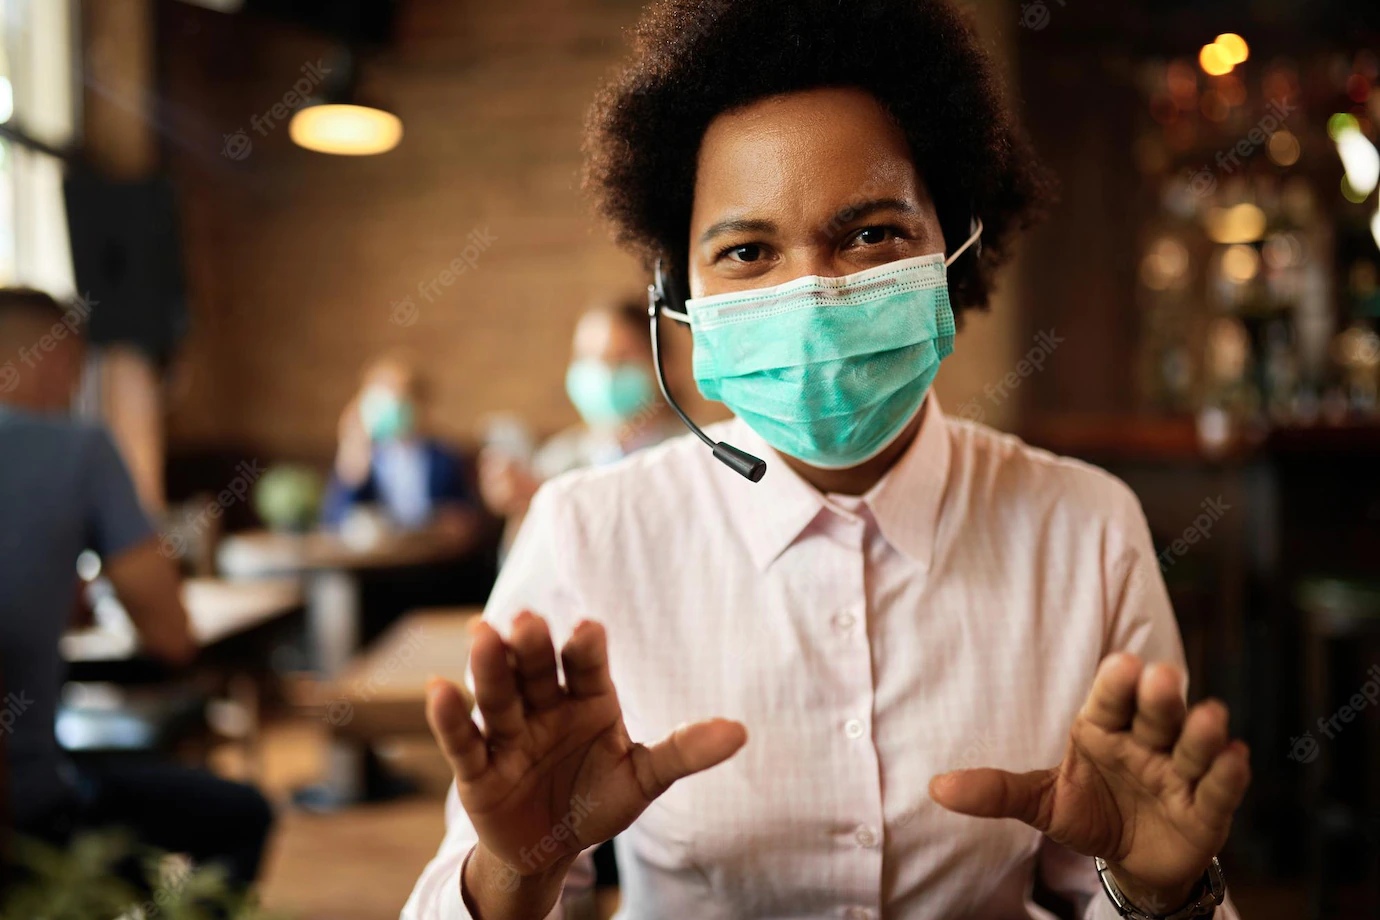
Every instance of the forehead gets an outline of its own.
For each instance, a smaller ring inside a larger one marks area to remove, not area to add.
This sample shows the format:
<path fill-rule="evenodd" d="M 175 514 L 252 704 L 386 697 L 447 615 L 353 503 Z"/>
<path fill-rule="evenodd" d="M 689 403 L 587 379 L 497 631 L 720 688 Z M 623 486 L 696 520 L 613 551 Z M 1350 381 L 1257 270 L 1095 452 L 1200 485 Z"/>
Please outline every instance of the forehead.
<path fill-rule="evenodd" d="M 858 202 L 881 197 L 921 197 L 923 193 L 904 133 L 872 96 L 858 88 L 826 88 L 768 98 L 718 116 L 707 129 L 699 154 L 693 223 L 699 225 L 729 216 L 770 213 L 778 220 L 828 221 L 839 209 Z"/>

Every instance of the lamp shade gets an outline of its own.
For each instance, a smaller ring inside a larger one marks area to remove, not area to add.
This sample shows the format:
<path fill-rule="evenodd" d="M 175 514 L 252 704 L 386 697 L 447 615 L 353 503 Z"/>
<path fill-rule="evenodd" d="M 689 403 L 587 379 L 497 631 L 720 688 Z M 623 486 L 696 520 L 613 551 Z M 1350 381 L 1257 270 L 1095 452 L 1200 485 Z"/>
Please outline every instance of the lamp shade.
<path fill-rule="evenodd" d="M 403 134 L 402 122 L 397 116 L 385 110 L 364 105 L 337 103 L 322 103 L 304 107 L 294 114 L 289 125 L 289 133 L 293 142 L 306 149 L 329 154 L 358 156 L 382 154 L 397 146 Z"/>

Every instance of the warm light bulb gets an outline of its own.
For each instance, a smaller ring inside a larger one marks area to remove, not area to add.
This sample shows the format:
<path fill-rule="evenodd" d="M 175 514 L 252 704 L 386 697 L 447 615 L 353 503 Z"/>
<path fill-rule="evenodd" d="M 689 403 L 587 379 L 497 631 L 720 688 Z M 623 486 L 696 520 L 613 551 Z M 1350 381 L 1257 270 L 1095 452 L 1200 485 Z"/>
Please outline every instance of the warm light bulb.
<path fill-rule="evenodd" d="M 1223 274 L 1229 281 L 1239 284 L 1243 284 L 1252 280 L 1258 275 L 1260 259 L 1258 252 L 1252 247 L 1245 245 L 1233 245 L 1222 254 L 1221 269 Z"/>
<path fill-rule="evenodd" d="M 1220 48 L 1229 64 L 1233 66 L 1245 62 L 1249 57 L 1249 47 L 1245 40 L 1239 35 L 1234 33 L 1226 33 L 1217 36 L 1214 44 Z"/>
<path fill-rule="evenodd" d="M 402 122 L 395 114 L 367 106 L 344 104 L 320 104 L 306 107 L 295 113 L 289 125 L 290 138 L 301 147 L 319 152 L 340 155 L 372 155 L 385 153 L 397 146 L 402 136 Z"/>
<path fill-rule="evenodd" d="M 1233 244 L 1252 243 L 1261 239 L 1265 233 L 1268 221 L 1264 211 L 1254 204 L 1244 203 L 1229 207 L 1211 208 L 1206 216 L 1206 224 L 1209 237 L 1215 242 L 1222 244 Z"/>
<path fill-rule="evenodd" d="M 1345 178 L 1349 186 L 1364 200 L 1380 183 L 1380 153 L 1372 142 L 1357 128 L 1343 127 L 1336 133 L 1335 142 L 1345 170 Z"/>
<path fill-rule="evenodd" d="M 1222 46 L 1215 44 L 1204 45 L 1199 54 L 1199 63 L 1204 72 L 1212 76 L 1220 76 L 1229 73 L 1234 67 Z"/>

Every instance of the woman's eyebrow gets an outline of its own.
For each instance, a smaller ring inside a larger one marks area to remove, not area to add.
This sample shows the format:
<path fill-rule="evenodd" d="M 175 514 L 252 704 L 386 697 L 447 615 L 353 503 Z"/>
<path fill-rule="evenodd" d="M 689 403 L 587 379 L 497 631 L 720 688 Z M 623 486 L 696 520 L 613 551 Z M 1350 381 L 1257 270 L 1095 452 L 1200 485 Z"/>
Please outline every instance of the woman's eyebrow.
<path fill-rule="evenodd" d="M 730 233 L 756 233 L 771 234 L 776 232 L 777 228 L 773 222 L 767 220 L 740 218 L 732 218 L 715 223 L 705 230 L 700 239 L 701 244 L 707 243 L 718 236 Z"/>
<path fill-rule="evenodd" d="M 918 206 L 910 201 L 898 198 L 880 198 L 856 202 L 852 202 L 838 210 L 829 224 L 834 227 L 862 219 L 881 211 L 898 211 L 905 214 L 914 214 L 919 212 Z"/>

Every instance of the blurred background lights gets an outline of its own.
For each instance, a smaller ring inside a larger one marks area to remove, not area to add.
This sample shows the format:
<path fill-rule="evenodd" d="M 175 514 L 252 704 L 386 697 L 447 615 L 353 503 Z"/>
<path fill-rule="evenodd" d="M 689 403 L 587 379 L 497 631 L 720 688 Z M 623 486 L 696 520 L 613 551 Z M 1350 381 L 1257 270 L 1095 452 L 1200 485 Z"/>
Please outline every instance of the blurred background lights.
<path fill-rule="evenodd" d="M 1224 277 L 1229 281 L 1239 284 L 1244 284 L 1254 279 L 1259 272 L 1260 256 L 1252 246 L 1238 244 L 1230 246 L 1222 255 L 1221 262 L 1221 270 Z"/>
<path fill-rule="evenodd" d="M 1215 242 L 1221 244 L 1233 244 L 1254 243 L 1264 236 L 1267 225 L 1267 219 L 1263 210 L 1254 204 L 1243 203 L 1229 207 L 1215 207 L 1210 209 L 1206 216 L 1206 227 L 1209 237 Z"/>
<path fill-rule="evenodd" d="M 1227 61 L 1233 66 L 1243 63 L 1249 58 L 1249 46 L 1241 35 L 1234 33 L 1225 33 L 1217 36 L 1214 44 L 1221 49 Z"/>
<path fill-rule="evenodd" d="M 1150 290 L 1163 291 L 1176 286 L 1185 278 L 1189 264 L 1189 252 L 1182 243 L 1171 237 L 1163 237 L 1154 243 L 1144 257 L 1141 264 L 1141 280 Z"/>
<path fill-rule="evenodd" d="M 1372 218 L 1370 225 L 1371 232 L 1377 246 L 1380 247 L 1380 209 L 1376 213 Z"/>
<path fill-rule="evenodd" d="M 13 115 L 14 108 L 13 87 L 8 77 L 0 76 L 0 123 L 9 122 Z"/>
<path fill-rule="evenodd" d="M 1380 181 L 1380 153 L 1372 142 L 1356 126 L 1353 118 L 1352 125 L 1341 125 L 1333 137 L 1344 167 L 1346 183 L 1364 200 L 1375 188 Z"/>
<path fill-rule="evenodd" d="M 1215 44 L 1204 45 L 1200 52 L 1199 59 L 1200 66 L 1204 72 L 1211 76 L 1220 76 L 1228 73 L 1234 68 L 1223 49 Z"/>
<path fill-rule="evenodd" d="M 1199 64 L 1203 71 L 1212 76 L 1223 76 L 1230 73 L 1235 66 L 1247 60 L 1249 56 L 1249 46 L 1240 35 L 1233 33 L 1225 33 L 1218 36 L 1214 42 L 1203 46 L 1199 55 Z"/>
<path fill-rule="evenodd" d="M 1277 271 L 1289 268 L 1302 262 L 1302 248 L 1298 240 L 1293 234 L 1283 233 L 1271 236 L 1267 241 L 1263 249 L 1263 259 L 1269 268 Z"/>
<path fill-rule="evenodd" d="M 1267 152 L 1271 160 L 1278 165 L 1286 167 L 1294 165 L 1299 159 L 1301 151 L 1301 146 L 1297 136 L 1287 129 L 1279 129 L 1271 135 L 1267 145 Z"/>

